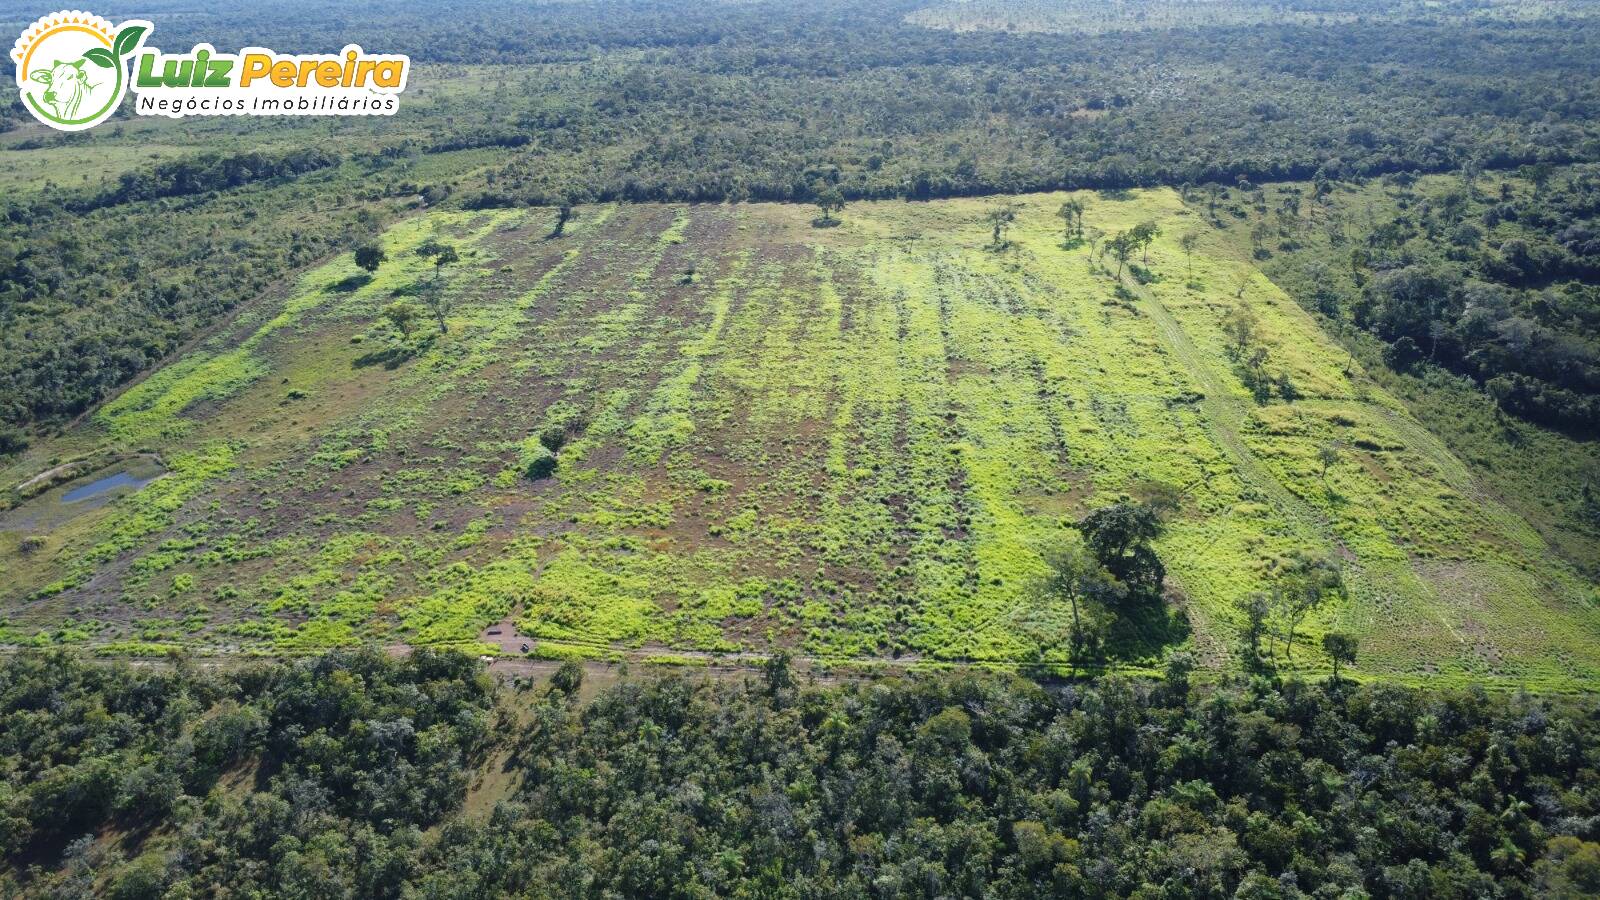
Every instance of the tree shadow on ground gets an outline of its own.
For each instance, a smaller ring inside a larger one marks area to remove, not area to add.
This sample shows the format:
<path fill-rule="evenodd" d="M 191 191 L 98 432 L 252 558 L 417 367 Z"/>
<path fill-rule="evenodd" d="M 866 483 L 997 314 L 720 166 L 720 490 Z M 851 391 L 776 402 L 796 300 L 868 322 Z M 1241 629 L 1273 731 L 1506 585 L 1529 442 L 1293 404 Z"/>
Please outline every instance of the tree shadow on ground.
<path fill-rule="evenodd" d="M 1141 604 L 1124 610 L 1107 626 L 1102 654 L 1110 662 L 1140 662 L 1160 659 L 1168 649 L 1181 644 L 1189 638 L 1191 631 L 1188 614 L 1184 605 L 1161 602 Z"/>
<path fill-rule="evenodd" d="M 374 279 L 371 274 L 362 272 L 344 278 L 329 285 L 328 290 L 335 293 L 352 293 L 370 283 Z"/>
<path fill-rule="evenodd" d="M 394 370 L 422 352 L 432 341 L 428 340 L 420 344 L 408 344 L 393 345 L 373 350 L 353 360 L 353 367 L 359 369 L 381 364 L 385 369 Z"/>

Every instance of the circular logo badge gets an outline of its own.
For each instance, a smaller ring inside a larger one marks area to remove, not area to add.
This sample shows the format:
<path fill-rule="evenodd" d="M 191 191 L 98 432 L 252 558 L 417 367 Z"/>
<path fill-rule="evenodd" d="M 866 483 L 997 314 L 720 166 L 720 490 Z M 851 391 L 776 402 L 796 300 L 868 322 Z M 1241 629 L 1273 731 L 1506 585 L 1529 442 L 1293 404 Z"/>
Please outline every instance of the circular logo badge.
<path fill-rule="evenodd" d="M 44 15 L 25 30 L 15 43 L 12 54 L 16 67 L 16 82 L 24 104 L 39 121 L 57 130 L 72 131 L 87 129 L 112 116 L 127 90 L 128 61 L 153 26 L 147 21 L 132 20 L 115 27 L 107 20 L 89 13 L 73 10 Z"/>

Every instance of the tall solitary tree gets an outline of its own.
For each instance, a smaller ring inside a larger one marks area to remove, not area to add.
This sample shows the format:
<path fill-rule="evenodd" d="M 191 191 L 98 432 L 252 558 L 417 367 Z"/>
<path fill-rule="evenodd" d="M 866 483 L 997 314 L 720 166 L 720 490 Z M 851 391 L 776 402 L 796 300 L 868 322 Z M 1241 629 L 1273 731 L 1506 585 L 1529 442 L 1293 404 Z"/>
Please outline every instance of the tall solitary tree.
<path fill-rule="evenodd" d="M 1255 339 L 1259 322 L 1258 318 L 1252 309 L 1241 302 L 1225 315 L 1223 321 L 1223 329 L 1233 342 L 1228 349 L 1228 354 L 1237 360 L 1245 358 Z"/>
<path fill-rule="evenodd" d="M 453 245 L 444 245 L 434 257 L 435 275 L 436 279 L 441 276 L 444 268 L 459 261 L 461 256 Z"/>
<path fill-rule="evenodd" d="M 1341 570 L 1332 559 L 1295 553 L 1280 570 L 1272 586 L 1272 602 L 1282 624 L 1286 643 L 1286 657 L 1291 660 L 1294 643 L 1298 628 L 1308 616 L 1334 598 L 1343 596 L 1345 591 Z"/>
<path fill-rule="evenodd" d="M 830 185 L 819 190 L 816 194 L 813 202 L 822 214 L 819 223 L 825 225 L 834 224 L 833 214 L 843 210 L 846 202 L 841 191 L 835 186 Z"/>
<path fill-rule="evenodd" d="M 1058 217 L 1062 218 L 1064 222 L 1064 237 L 1067 241 L 1081 240 L 1083 236 L 1083 225 L 1082 216 L 1085 208 L 1082 201 L 1075 198 L 1063 203 L 1057 213 Z"/>
<path fill-rule="evenodd" d="M 570 220 L 576 216 L 573 205 L 570 201 L 562 200 L 557 206 L 557 219 L 550 237 L 557 238 L 563 236 L 565 227 Z"/>
<path fill-rule="evenodd" d="M 1130 232 L 1135 246 L 1141 251 L 1143 264 L 1148 265 L 1148 248 L 1161 233 L 1161 229 L 1152 221 L 1146 221 L 1135 226 Z"/>
<path fill-rule="evenodd" d="M 1085 240 L 1089 247 L 1089 257 L 1092 262 L 1094 260 L 1096 248 L 1104 236 L 1103 230 L 1093 226 L 1088 226 L 1082 230 L 1081 237 Z"/>
<path fill-rule="evenodd" d="M 1358 641 L 1353 635 L 1339 632 L 1330 632 L 1322 637 L 1322 646 L 1333 664 L 1333 673 L 1332 680 L 1336 685 L 1340 679 L 1340 668 L 1342 664 L 1352 665 L 1356 662 L 1358 646 Z"/>
<path fill-rule="evenodd" d="M 439 280 L 435 278 L 425 284 L 421 293 L 424 304 L 434 319 L 440 334 L 448 333 L 447 319 L 453 309 L 453 299 L 444 290 Z"/>
<path fill-rule="evenodd" d="M 443 272 L 446 267 L 459 261 L 461 257 L 455 246 L 430 239 L 417 248 L 417 254 L 426 258 L 431 257 L 434 265 L 433 276 L 423 285 L 420 293 L 424 305 L 435 320 L 440 334 L 448 333 L 447 319 L 453 308 L 453 298 L 443 289 Z"/>
<path fill-rule="evenodd" d="M 1119 263 L 1115 277 L 1120 283 L 1124 267 L 1138 246 L 1138 238 L 1130 231 L 1120 232 L 1106 241 L 1106 246 Z"/>
<path fill-rule="evenodd" d="M 1003 247 L 1006 243 L 1005 234 L 1016 220 L 1018 212 L 1017 206 L 1013 203 L 1007 202 L 991 209 L 986 215 L 984 219 L 992 225 L 992 243 L 995 248 Z"/>
<path fill-rule="evenodd" d="M 1192 276 L 1192 254 L 1198 242 L 1199 236 L 1198 232 L 1189 232 L 1180 237 L 1179 244 L 1185 255 L 1186 261 L 1187 274 Z"/>

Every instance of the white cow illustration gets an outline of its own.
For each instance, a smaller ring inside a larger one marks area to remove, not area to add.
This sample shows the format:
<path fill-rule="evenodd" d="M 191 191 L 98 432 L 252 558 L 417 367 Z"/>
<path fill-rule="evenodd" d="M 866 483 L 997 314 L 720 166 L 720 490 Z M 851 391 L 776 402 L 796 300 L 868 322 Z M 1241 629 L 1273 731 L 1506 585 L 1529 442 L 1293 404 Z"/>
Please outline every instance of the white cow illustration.
<path fill-rule="evenodd" d="M 69 120 L 76 118 L 80 107 L 87 94 L 95 87 L 88 82 L 84 67 L 84 59 L 71 62 L 55 61 L 50 69 L 38 69 L 31 73 L 30 79 L 48 87 L 42 97 L 43 102 L 53 106 L 58 118 Z"/>

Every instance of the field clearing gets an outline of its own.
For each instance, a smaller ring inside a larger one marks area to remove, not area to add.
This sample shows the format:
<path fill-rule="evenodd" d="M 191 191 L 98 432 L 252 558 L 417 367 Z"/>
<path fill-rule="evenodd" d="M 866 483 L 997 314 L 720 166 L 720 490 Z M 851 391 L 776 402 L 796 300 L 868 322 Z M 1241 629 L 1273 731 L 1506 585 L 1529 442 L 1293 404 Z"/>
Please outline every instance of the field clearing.
<path fill-rule="evenodd" d="M 435 212 L 401 222 L 383 238 L 390 260 L 365 284 L 347 255 L 308 272 L 282 299 L 255 304 L 226 332 L 112 400 L 82 426 L 29 452 L 0 474 L 8 487 L 75 456 L 111 459 L 158 450 L 170 474 L 39 534 L 14 523 L 69 483 L 0 516 L 0 634 L 7 643 L 64 642 L 135 652 L 176 644 L 279 653 L 355 643 L 473 644 L 502 622 L 502 647 L 527 641 L 544 657 L 607 658 L 624 649 L 689 659 L 789 647 L 815 659 L 1064 665 L 1070 611 L 1039 591 L 1043 549 L 1071 538 L 1063 523 L 1123 496 L 1176 488 L 1183 501 L 1159 547 L 1190 634 L 1141 635 L 1121 666 L 1151 666 L 1170 645 L 1188 640 L 1212 667 L 1230 666 L 1238 636 L 1233 600 L 1264 587 L 1273 562 L 1299 549 L 1341 558 L 1353 593 L 1305 627 L 1293 663 L 1315 670 L 1323 629 L 1350 629 L 1362 638 L 1361 676 L 1403 680 L 1462 679 L 1563 690 L 1600 678 L 1600 623 L 1591 590 L 1282 292 L 1166 189 L 1113 197 L 1083 194 L 1086 222 L 1108 234 L 1153 219 L 1163 231 L 1148 253 L 1148 284 L 1128 279 L 1124 296 L 1086 247 L 1064 248 L 1056 211 L 1067 194 L 1025 195 L 1005 250 L 989 247 L 988 200 L 853 203 L 838 228 L 811 228 L 812 208 L 780 205 L 585 207 L 557 240 L 550 211 Z M 464 258 L 446 277 L 455 304 L 448 331 L 399 354 L 379 311 L 430 275 L 412 250 L 431 237 L 457 243 Z M 1240 303 L 1254 311 L 1271 370 L 1293 382 L 1296 399 L 1255 400 L 1228 355 L 1223 318 Z M 554 476 L 531 480 L 524 472 L 546 430 L 564 435 Z M 1335 440 L 1345 449 L 1323 478 L 1316 451 Z M 1202 233 L 1192 258 L 1178 244 L 1188 232 Z"/>

